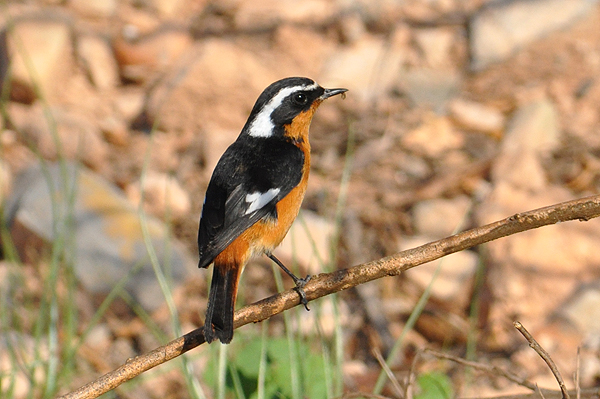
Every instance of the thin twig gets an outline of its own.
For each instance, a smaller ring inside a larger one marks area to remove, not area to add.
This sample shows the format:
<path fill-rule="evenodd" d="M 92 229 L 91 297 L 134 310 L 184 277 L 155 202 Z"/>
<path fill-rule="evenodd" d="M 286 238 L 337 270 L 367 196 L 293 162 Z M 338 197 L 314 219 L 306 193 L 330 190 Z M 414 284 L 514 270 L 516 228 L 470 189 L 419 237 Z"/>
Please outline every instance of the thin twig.
<path fill-rule="evenodd" d="M 432 349 L 426 348 L 424 352 L 431 354 L 435 357 L 450 360 L 463 365 L 492 374 L 500 375 L 510 381 L 532 390 L 536 390 L 536 384 L 529 381 L 514 374 L 507 370 L 491 365 L 467 360 L 448 354 L 436 351 Z"/>
<path fill-rule="evenodd" d="M 304 289 L 309 301 L 387 276 L 396 276 L 409 269 L 453 253 L 503 237 L 540 227 L 573 220 L 586 221 L 600 216 L 600 196 L 593 196 L 514 215 L 508 218 L 384 258 L 349 268 L 314 276 Z M 148 353 L 131 359 L 115 370 L 104 375 L 73 392 L 64 395 L 60 399 L 88 399 L 95 398 L 115 388 L 123 383 L 148 370 L 179 356 L 205 342 L 202 327 Z M 234 329 L 244 325 L 262 321 L 298 305 L 300 301 L 296 291 L 291 289 L 242 308 L 234 314 Z"/>
<path fill-rule="evenodd" d="M 404 398 L 403 393 L 404 392 L 397 379 L 389 367 L 385 360 L 381 354 L 380 350 L 376 347 L 371 351 L 380 365 L 385 372 L 389 380 L 399 396 L 399 397 Z"/>
<path fill-rule="evenodd" d="M 404 386 L 404 399 L 413 399 L 413 386 L 415 379 L 414 377 L 417 364 L 420 359 L 423 352 L 422 350 L 418 350 L 415 354 L 410 366 L 406 379 Z"/>
<path fill-rule="evenodd" d="M 563 399 L 571 399 L 565 385 L 564 381 L 561 376 L 559 371 L 550 356 L 527 330 L 519 321 L 515 321 L 513 324 L 516 329 L 523 335 L 528 342 L 530 347 L 545 361 L 558 383 L 561 390 Z"/>
<path fill-rule="evenodd" d="M 535 385 L 535 391 L 540 397 L 540 399 L 546 399 L 543 393 L 539 387 L 537 383 Z"/>

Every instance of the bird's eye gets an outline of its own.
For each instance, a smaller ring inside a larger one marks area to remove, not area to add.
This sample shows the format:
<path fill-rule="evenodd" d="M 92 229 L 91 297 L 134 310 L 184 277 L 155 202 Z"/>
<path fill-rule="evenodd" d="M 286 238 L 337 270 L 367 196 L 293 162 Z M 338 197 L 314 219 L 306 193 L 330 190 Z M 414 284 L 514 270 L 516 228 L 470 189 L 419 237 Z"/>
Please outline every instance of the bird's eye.
<path fill-rule="evenodd" d="M 298 105 L 304 105 L 307 103 L 308 99 L 308 97 L 303 93 L 296 93 L 298 94 L 294 94 L 292 98 L 293 102 Z"/>

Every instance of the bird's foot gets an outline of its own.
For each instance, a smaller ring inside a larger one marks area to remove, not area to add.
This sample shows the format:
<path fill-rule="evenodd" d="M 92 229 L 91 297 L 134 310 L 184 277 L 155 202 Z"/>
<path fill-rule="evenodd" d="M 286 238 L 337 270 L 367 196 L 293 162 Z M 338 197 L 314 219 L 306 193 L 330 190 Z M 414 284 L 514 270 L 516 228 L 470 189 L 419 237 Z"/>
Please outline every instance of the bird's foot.
<path fill-rule="evenodd" d="M 309 282 L 312 277 L 311 275 L 308 275 L 304 278 L 295 278 L 294 281 L 296 285 L 295 289 L 298 293 L 300 297 L 300 303 L 304 306 L 307 311 L 311 311 L 310 310 L 308 306 L 308 301 L 306 297 L 306 294 L 303 288 Z"/>

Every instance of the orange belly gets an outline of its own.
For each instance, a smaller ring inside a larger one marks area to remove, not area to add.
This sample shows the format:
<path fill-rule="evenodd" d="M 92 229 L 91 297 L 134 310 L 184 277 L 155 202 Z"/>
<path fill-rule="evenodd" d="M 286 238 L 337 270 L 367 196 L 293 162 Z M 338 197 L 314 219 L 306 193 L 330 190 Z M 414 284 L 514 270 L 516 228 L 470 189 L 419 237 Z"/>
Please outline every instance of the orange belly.
<path fill-rule="evenodd" d="M 271 220 L 259 221 L 242 233 L 224 250 L 214 260 L 215 265 L 230 267 L 244 266 L 252 256 L 272 251 L 280 244 L 297 216 L 306 191 L 308 178 L 310 170 L 310 145 L 308 139 L 308 131 L 311 119 L 320 102 L 315 102 L 310 109 L 297 116 L 291 124 L 286 126 L 286 136 L 293 140 L 298 147 L 303 151 L 305 159 L 301 182 L 276 204 L 278 220 Z"/>
<path fill-rule="evenodd" d="M 280 244 L 297 216 L 306 191 L 308 176 L 308 172 L 305 172 L 299 185 L 294 188 L 288 195 L 276 204 L 278 219 L 259 221 L 242 233 L 223 251 L 215 258 L 215 264 L 220 265 L 241 266 L 245 265 L 252 256 L 272 251 Z"/>

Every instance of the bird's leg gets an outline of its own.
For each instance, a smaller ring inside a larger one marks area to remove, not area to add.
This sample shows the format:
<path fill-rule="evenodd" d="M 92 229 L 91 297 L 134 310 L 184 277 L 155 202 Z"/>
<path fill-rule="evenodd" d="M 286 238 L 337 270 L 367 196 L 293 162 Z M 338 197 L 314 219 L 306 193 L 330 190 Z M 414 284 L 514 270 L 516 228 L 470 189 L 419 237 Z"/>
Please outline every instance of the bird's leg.
<path fill-rule="evenodd" d="M 267 256 L 272 260 L 289 276 L 290 276 L 296 285 L 295 289 L 298 293 L 300 297 L 300 301 L 308 312 L 310 310 L 307 305 L 308 303 L 305 292 L 304 292 L 303 288 L 310 280 L 312 276 L 308 275 L 304 278 L 299 278 L 292 273 L 282 262 L 271 253 L 266 253 Z"/>

